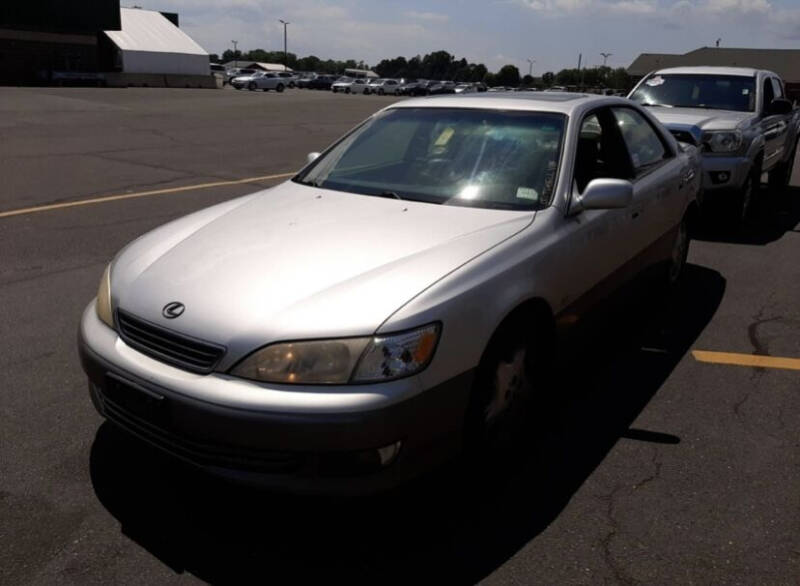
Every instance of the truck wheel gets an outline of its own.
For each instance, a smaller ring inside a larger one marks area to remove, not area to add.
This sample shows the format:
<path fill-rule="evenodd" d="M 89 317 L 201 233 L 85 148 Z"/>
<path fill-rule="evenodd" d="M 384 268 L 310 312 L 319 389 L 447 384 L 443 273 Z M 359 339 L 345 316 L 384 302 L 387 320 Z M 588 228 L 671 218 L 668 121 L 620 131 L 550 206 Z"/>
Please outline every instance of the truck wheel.
<path fill-rule="evenodd" d="M 278 93 L 282 93 L 283 92 L 285 88 L 283 84 L 278 84 L 276 88 L 276 90 Z"/>
<path fill-rule="evenodd" d="M 797 153 L 797 141 L 791 152 L 787 161 L 778 164 L 769 174 L 768 181 L 769 181 L 770 195 L 777 195 L 777 192 L 784 190 L 788 186 L 792 176 L 794 163 Z"/>
<path fill-rule="evenodd" d="M 760 184 L 761 172 L 761 164 L 757 162 L 755 166 L 751 171 L 739 192 L 738 200 L 735 207 L 736 219 L 737 223 L 741 225 L 747 222 L 751 217 Z"/>

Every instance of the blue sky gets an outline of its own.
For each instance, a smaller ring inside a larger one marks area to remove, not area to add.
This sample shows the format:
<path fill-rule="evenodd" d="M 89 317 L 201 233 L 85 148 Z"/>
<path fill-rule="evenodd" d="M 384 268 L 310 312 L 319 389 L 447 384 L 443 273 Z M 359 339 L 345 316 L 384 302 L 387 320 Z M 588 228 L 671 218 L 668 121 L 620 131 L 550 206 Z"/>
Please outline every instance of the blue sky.
<path fill-rule="evenodd" d="M 182 27 L 210 53 L 220 53 L 231 46 L 231 39 L 239 40 L 239 49 L 283 50 L 283 30 L 277 19 L 289 20 L 289 50 L 301 56 L 312 54 L 325 58 L 364 60 L 373 65 L 385 57 L 408 56 L 444 49 L 495 70 L 508 62 L 517 65 L 524 74 L 528 69 L 528 58 L 535 59 L 534 74 L 577 66 L 578 54 L 583 53 L 584 65 L 602 64 L 601 52 L 610 52 L 609 66 L 627 66 L 641 52 L 685 52 L 701 46 L 712 46 L 718 37 L 726 47 L 800 48 L 800 0 L 440 0 L 393 2 L 374 0 L 147 0 L 136 2 L 144 8 L 180 12 Z"/>

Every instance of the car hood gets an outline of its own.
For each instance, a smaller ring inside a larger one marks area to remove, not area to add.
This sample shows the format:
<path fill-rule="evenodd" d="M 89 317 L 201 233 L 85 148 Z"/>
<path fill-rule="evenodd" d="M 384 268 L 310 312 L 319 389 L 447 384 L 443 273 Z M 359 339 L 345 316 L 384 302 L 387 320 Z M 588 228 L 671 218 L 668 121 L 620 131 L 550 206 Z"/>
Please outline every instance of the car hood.
<path fill-rule="evenodd" d="M 374 333 L 391 314 L 440 278 L 525 228 L 533 220 L 534 212 L 513 212 L 404 201 L 324 190 L 287 182 L 281 186 L 190 215 L 140 238 L 120 253 L 112 268 L 112 297 L 114 305 L 139 317 L 181 333 L 228 346 L 235 356 L 273 341 L 336 336 L 356 336 Z M 185 313 L 171 321 L 162 316 L 162 308 L 173 300 L 185 304 Z"/>
<path fill-rule="evenodd" d="M 670 130 L 680 130 L 690 132 L 699 141 L 703 131 L 712 130 L 733 130 L 738 129 L 745 125 L 755 115 L 750 112 L 688 108 L 665 108 L 653 107 L 648 110 L 663 124 Z"/>

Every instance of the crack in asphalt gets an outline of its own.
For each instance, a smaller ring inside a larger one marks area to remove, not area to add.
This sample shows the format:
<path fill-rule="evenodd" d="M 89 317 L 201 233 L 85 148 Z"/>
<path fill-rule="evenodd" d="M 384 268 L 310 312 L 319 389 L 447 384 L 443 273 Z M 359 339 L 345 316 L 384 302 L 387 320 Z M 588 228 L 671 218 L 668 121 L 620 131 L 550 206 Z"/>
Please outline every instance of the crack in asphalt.
<path fill-rule="evenodd" d="M 89 262 L 89 263 L 72 266 L 45 272 L 34 275 L 23 277 L 16 279 L 0 282 L 0 288 L 2 288 L 21 283 L 31 281 L 50 276 L 58 275 L 78 270 L 81 270 L 93 267 L 104 267 L 108 262 Z"/>
<path fill-rule="evenodd" d="M 606 501 L 606 517 L 611 527 L 609 531 L 600 541 L 602 549 L 604 562 L 610 570 L 617 583 L 628 585 L 633 585 L 641 583 L 627 573 L 625 569 L 615 558 L 611 550 L 612 543 L 617 536 L 623 533 L 615 514 L 617 496 L 624 486 L 617 484 L 610 493 L 603 495 L 595 495 L 600 499 Z M 651 461 L 653 468 L 651 473 L 633 484 L 633 490 L 638 490 L 655 481 L 660 479 L 662 468 L 659 449 L 653 446 Z"/>

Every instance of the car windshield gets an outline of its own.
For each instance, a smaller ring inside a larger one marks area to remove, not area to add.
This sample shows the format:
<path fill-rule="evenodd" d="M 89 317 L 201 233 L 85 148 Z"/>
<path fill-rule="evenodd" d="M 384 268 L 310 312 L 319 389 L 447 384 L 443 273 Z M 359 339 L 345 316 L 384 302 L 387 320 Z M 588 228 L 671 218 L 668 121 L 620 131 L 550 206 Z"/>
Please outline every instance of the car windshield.
<path fill-rule="evenodd" d="M 654 106 L 700 108 L 740 111 L 755 111 L 755 78 L 743 76 L 686 74 L 655 74 L 644 81 L 632 95 L 631 99 L 643 105 Z"/>
<path fill-rule="evenodd" d="M 561 114 L 477 109 L 423 108 L 396 108 L 388 110 L 365 123 L 317 159 L 293 180 L 299 183 L 344 192 L 441 204 L 516 210 L 540 209 L 549 205 L 554 187 L 566 117 Z"/>

